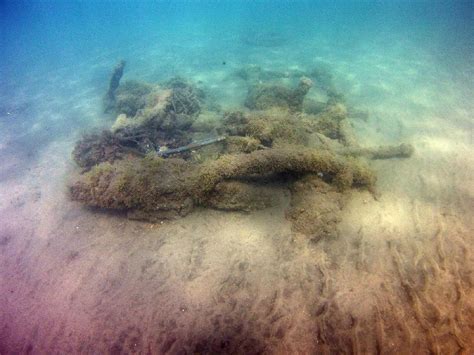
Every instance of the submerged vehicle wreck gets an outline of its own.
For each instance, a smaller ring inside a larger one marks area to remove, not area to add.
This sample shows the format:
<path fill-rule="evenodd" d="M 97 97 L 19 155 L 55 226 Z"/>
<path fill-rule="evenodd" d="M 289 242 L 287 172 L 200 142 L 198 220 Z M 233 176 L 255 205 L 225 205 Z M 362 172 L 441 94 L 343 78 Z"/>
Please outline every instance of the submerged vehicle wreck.
<path fill-rule="evenodd" d="M 108 130 L 83 136 L 77 143 L 73 152 L 74 161 L 84 170 L 70 188 L 72 199 L 88 206 L 127 211 L 129 218 L 154 221 L 185 216 L 199 206 L 227 210 L 250 211 L 273 206 L 276 202 L 270 183 L 290 192 L 291 199 L 286 216 L 293 224 L 294 230 L 316 239 L 333 234 L 343 207 L 352 189 L 366 189 L 376 196 L 376 175 L 367 162 L 371 159 L 408 158 L 413 152 L 413 147 L 407 143 L 396 146 L 362 147 L 354 134 L 346 106 L 331 89 L 327 102 L 320 103 L 317 113 L 305 113 L 303 101 L 317 77 L 300 77 L 294 90 L 281 85 L 248 83 L 248 93 L 244 108 L 239 111 L 219 112 L 206 101 L 206 92 L 180 77 L 159 85 L 130 81 L 117 85 L 117 71 L 123 71 L 123 65 L 119 64 L 114 71 L 106 98 L 106 109 L 115 113 L 117 118 Z M 205 116 L 217 117 L 204 123 L 200 120 Z"/>

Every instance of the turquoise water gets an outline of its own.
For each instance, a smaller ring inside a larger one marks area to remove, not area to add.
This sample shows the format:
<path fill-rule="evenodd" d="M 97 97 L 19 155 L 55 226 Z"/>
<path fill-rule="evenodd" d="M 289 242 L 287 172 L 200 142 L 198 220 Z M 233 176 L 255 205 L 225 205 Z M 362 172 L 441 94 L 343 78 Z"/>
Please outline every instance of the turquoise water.
<path fill-rule="evenodd" d="M 425 350 L 439 353 L 473 349 L 472 337 L 465 335 L 474 325 L 472 236 L 473 184 L 474 4 L 469 1 L 200 1 L 1 1 L 0 6 L 0 248 L 0 353 L 166 353 L 218 352 L 317 353 L 324 351 L 369 353 L 381 349 L 390 352 Z M 159 83 L 178 75 L 202 86 L 223 111 L 243 108 L 248 86 L 235 72 L 250 65 L 281 73 L 310 72 L 316 67 L 327 69 L 349 105 L 364 113 L 362 118 L 353 117 L 352 125 L 363 146 L 408 142 L 415 146 L 415 156 L 405 161 L 372 163 L 379 177 L 378 187 L 383 197 L 377 204 L 367 195 L 355 195 L 345 215 L 337 241 L 322 241 L 317 247 L 291 233 L 283 209 L 248 214 L 202 211 L 164 226 L 128 220 L 122 216 L 86 209 L 70 201 L 67 188 L 70 177 L 79 173 L 70 156 L 75 143 L 84 132 L 110 126 L 116 117 L 104 114 L 102 101 L 113 66 L 122 59 L 127 61 L 124 78 Z M 417 271 L 425 283 L 407 295 L 403 289 L 403 276 L 415 289 Z M 457 298 L 440 290 L 457 290 Z"/>
<path fill-rule="evenodd" d="M 126 77 L 157 82 L 178 74 L 193 80 L 200 80 L 212 88 L 224 104 L 236 106 L 244 94 L 231 73 L 244 65 L 255 64 L 267 69 L 284 71 L 293 68 L 309 70 L 318 62 L 326 63 L 335 73 L 341 89 L 350 90 L 355 83 L 347 81 L 354 78 L 358 85 L 366 82 L 354 100 L 375 100 L 384 93 L 379 89 L 370 90 L 371 80 L 398 75 L 402 81 L 394 90 L 404 90 L 416 81 L 428 80 L 430 70 L 443 81 L 450 80 L 463 86 L 468 95 L 472 93 L 472 3 L 443 1 L 429 2 L 384 1 L 314 2 L 287 1 L 275 2 L 194 1 L 164 2 L 66 2 L 58 1 L 26 2 L 2 2 L 2 59 L 0 64 L 2 132 L 24 135 L 34 126 L 39 126 L 32 135 L 35 139 L 48 141 L 48 137 L 70 135 L 101 120 L 96 101 L 104 92 L 111 67 L 121 58 L 128 60 Z M 274 36 L 272 43 L 253 43 L 245 40 L 262 37 L 262 42 L 270 35 Z M 411 74 L 410 69 L 415 70 L 415 78 L 403 77 Z M 35 149 L 45 144 L 35 144 Z"/>
<path fill-rule="evenodd" d="M 126 77 L 151 81 L 160 81 L 177 74 L 203 82 L 213 88 L 224 104 L 237 105 L 242 94 L 237 87 L 240 83 L 231 78 L 233 72 L 244 65 L 255 64 L 267 69 L 284 71 L 293 68 L 309 70 L 319 61 L 330 65 L 342 89 L 350 90 L 354 83 L 348 82 L 348 73 L 360 83 L 367 82 L 373 77 L 395 76 L 406 69 L 415 69 L 418 77 L 399 85 L 409 85 L 415 80 L 428 80 L 422 72 L 432 70 L 472 89 L 472 2 L 345 1 L 327 2 L 280 1 L 276 2 L 194 1 L 164 2 L 73 2 L 52 1 L 32 2 L 2 2 L 2 59 L 0 64 L 2 132 L 12 130 L 23 134 L 35 124 L 42 126 L 33 134 L 36 138 L 71 134 L 100 120 L 96 99 L 104 92 L 111 67 L 121 58 L 128 60 Z M 355 100 L 373 100 L 384 93 L 361 92 Z M 270 34 L 275 37 L 272 43 L 263 43 Z M 261 44 L 247 40 L 261 36 Z M 370 82 L 363 90 L 369 91 Z"/>

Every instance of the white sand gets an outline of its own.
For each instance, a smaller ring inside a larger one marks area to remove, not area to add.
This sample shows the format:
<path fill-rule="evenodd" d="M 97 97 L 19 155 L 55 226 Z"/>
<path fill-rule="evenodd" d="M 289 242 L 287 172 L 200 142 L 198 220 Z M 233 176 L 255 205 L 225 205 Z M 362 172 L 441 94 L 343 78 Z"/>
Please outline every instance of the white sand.
<path fill-rule="evenodd" d="M 351 101 L 370 111 L 369 122 L 353 121 L 362 142 L 367 145 L 407 141 L 414 144 L 417 153 L 410 159 L 371 162 L 378 175 L 379 202 L 368 193 L 356 191 L 345 211 L 338 238 L 311 243 L 305 236 L 291 232 L 291 225 L 285 218 L 285 206 L 247 214 L 200 210 L 183 219 L 156 224 L 129 221 L 122 215 L 89 210 L 69 201 L 66 181 L 74 169 L 70 157 L 74 136 L 51 142 L 20 175 L 0 181 L 0 351 L 47 353 L 96 353 L 117 352 L 158 353 L 238 351 L 242 352 L 311 353 L 325 351 L 371 353 L 449 353 L 474 351 L 474 237 L 474 164 L 472 126 L 473 109 L 468 100 L 469 93 L 441 69 L 422 62 L 399 61 L 402 53 L 369 56 L 370 48 L 350 61 L 335 61 L 336 77 Z M 218 72 L 207 74 L 207 81 L 232 88 L 237 86 Z M 2 156 L 1 176 L 15 168 L 18 158 L 10 154 Z M 84 107 L 91 107 L 87 90 L 79 92 Z"/>

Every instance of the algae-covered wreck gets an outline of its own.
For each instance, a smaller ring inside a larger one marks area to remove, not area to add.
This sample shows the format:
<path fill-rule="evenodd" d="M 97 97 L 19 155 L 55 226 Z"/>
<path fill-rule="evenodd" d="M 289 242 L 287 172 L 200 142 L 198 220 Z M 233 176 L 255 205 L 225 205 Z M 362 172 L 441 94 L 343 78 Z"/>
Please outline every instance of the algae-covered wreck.
<path fill-rule="evenodd" d="M 361 147 L 353 132 L 348 112 L 341 95 L 330 85 L 321 86 L 326 90 L 327 98 L 325 102 L 306 102 L 305 97 L 318 78 L 319 71 L 314 71 L 309 76 L 299 73 L 294 88 L 268 81 L 263 83 L 259 76 L 269 74 L 251 67 L 252 75 L 241 70 L 238 74 L 247 81 L 248 91 L 245 107 L 238 111 L 222 112 L 217 105 L 210 103 L 204 90 L 181 78 L 174 78 L 160 85 L 129 81 L 118 85 L 123 69 L 122 61 L 115 69 L 105 101 L 106 110 L 115 112 L 117 118 L 110 129 L 84 136 L 77 143 L 72 156 L 84 171 L 70 188 L 72 199 L 90 206 L 127 211 L 129 217 L 152 221 L 185 216 L 198 206 L 230 210 L 249 211 L 268 207 L 276 203 L 271 186 L 290 191 L 291 200 L 286 216 L 293 222 L 294 229 L 316 238 L 332 234 L 339 219 L 339 214 L 351 190 L 358 187 L 375 193 L 376 176 L 368 163 L 368 159 L 385 159 L 395 157 L 409 157 L 413 151 L 412 145 Z"/>

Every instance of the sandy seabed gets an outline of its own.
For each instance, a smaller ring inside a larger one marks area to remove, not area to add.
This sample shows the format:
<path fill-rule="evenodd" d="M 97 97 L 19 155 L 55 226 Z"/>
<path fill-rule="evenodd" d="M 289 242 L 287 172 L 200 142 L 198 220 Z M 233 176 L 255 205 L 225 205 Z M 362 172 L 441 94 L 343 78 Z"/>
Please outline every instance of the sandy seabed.
<path fill-rule="evenodd" d="M 292 232 L 290 222 L 284 217 L 290 196 L 282 189 L 280 206 L 248 214 L 201 209 L 182 219 L 154 224 L 127 220 L 125 216 L 85 208 L 69 200 L 67 186 L 69 177 L 75 168 L 70 158 L 74 138 L 52 141 L 24 168 L 25 162 L 8 150 L 8 138 L 0 147 L 2 157 L 0 203 L 0 353 L 385 353 L 471 353 L 474 349 L 474 181 L 472 107 L 463 108 L 457 101 L 447 105 L 456 93 L 450 82 L 435 86 L 420 82 L 407 92 L 395 92 L 367 76 L 367 87 L 379 92 L 385 90 L 387 98 L 366 105 L 370 112 L 369 122 L 354 121 L 362 143 L 367 145 L 404 140 L 414 144 L 417 153 L 409 159 L 370 162 L 378 176 L 377 186 L 381 196 L 377 202 L 368 192 L 355 191 L 344 210 L 337 237 L 313 242 L 303 235 Z M 341 63 L 339 71 L 354 69 Z M 367 63 L 360 63 L 360 67 L 375 68 Z"/>

